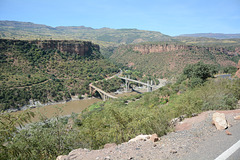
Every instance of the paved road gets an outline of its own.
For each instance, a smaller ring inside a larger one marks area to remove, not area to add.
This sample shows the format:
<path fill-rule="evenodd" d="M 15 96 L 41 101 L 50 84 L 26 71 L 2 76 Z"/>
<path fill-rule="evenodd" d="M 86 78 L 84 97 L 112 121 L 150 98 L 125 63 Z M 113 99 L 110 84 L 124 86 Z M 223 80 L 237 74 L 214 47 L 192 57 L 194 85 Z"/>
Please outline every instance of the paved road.
<path fill-rule="evenodd" d="M 216 133 L 214 134 L 216 135 L 206 138 L 206 140 L 205 141 L 199 144 L 200 145 L 195 151 L 191 152 L 187 155 L 180 159 L 187 160 L 214 160 L 227 150 L 232 146 L 237 143 L 240 139 L 240 122 L 236 124 L 228 129 L 229 132 L 233 134 L 231 135 L 226 135 L 225 131 L 220 131 Z M 232 155 L 228 157 L 227 160 L 240 160 L 240 152 L 239 143 L 234 147 L 238 149 Z M 226 159 L 227 158 L 224 158 L 220 160 Z"/>

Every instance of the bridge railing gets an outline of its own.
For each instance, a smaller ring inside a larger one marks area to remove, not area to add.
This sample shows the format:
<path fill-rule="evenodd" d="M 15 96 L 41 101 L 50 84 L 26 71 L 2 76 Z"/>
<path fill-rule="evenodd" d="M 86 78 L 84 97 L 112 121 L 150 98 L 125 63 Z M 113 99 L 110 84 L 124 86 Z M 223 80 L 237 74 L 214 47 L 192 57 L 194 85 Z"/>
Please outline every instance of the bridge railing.
<path fill-rule="evenodd" d="M 141 84 L 147 86 L 154 88 L 156 86 L 154 86 L 150 84 L 139 81 L 135 80 L 129 78 L 123 77 L 118 76 L 118 78 L 130 81 Z"/>

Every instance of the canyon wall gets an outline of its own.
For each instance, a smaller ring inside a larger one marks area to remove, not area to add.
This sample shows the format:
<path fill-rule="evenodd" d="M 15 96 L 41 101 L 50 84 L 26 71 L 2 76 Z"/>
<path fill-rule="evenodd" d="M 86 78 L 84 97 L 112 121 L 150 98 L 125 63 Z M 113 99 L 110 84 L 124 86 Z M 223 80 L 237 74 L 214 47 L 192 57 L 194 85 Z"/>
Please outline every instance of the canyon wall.
<path fill-rule="evenodd" d="M 65 52 L 71 54 L 76 54 L 82 56 L 90 56 L 94 54 L 98 54 L 100 53 L 100 49 L 99 45 L 93 43 L 89 41 L 83 41 L 65 40 L 35 40 L 31 41 L 27 40 L 14 40 L 4 39 L 0 39 L 0 44 L 5 44 L 13 45 L 18 44 L 23 45 L 27 45 L 28 43 L 32 45 L 36 45 L 39 48 L 46 50 L 52 49 L 56 49 L 62 52 Z M 2 46 L 4 45 L 0 46 L 0 47 L 0 50 Z"/>
<path fill-rule="evenodd" d="M 233 49 L 229 49 L 225 47 L 214 47 L 198 46 L 190 45 L 172 44 L 141 44 L 137 45 L 134 45 L 133 48 L 134 51 L 138 51 L 142 54 L 157 53 L 173 51 L 182 50 L 186 50 L 203 51 L 207 51 L 215 53 L 220 52 L 218 53 L 223 53 L 229 55 L 229 56 L 240 55 L 240 47 L 237 47 Z"/>
<path fill-rule="evenodd" d="M 38 47 L 46 50 L 47 49 L 57 49 L 62 52 L 66 52 L 72 54 L 76 54 L 82 56 L 89 56 L 93 54 L 95 54 L 95 52 L 99 52 L 100 48 L 99 45 L 93 44 L 92 42 L 86 41 L 79 41 L 55 40 L 44 40 L 42 41 L 31 41 L 32 44 L 36 44 Z"/>

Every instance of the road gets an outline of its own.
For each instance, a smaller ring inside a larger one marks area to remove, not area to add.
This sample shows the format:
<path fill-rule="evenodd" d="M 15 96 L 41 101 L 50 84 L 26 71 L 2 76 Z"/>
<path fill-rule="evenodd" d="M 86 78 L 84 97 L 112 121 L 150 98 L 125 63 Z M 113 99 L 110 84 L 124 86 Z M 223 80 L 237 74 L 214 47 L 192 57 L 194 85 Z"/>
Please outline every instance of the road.
<path fill-rule="evenodd" d="M 191 152 L 180 159 L 189 160 L 226 160 L 224 159 L 231 160 L 240 160 L 240 141 L 239 143 L 240 137 L 240 121 L 239 119 L 239 123 L 236 124 L 228 129 L 228 131 L 233 134 L 231 135 L 226 135 L 226 131 L 220 131 L 215 133 L 215 135 L 210 137 L 206 138 L 206 140 L 199 144 L 199 147 L 195 149 L 197 150 Z M 221 154 L 228 150 L 228 153 L 225 153 L 226 156 L 224 158 L 224 154 Z M 232 154 L 231 153 L 232 150 L 233 152 L 235 147 L 236 151 Z M 229 148 L 234 145 L 235 144 L 234 148 Z"/>

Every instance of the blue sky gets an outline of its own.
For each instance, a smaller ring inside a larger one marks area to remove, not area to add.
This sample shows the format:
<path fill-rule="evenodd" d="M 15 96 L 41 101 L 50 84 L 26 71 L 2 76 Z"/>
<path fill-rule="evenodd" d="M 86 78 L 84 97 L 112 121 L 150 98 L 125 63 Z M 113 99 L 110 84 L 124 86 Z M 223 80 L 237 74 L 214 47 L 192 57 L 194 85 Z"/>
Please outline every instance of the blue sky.
<path fill-rule="evenodd" d="M 118 29 L 123 28 L 134 28 L 146 30 L 159 31 L 165 34 L 173 36 L 181 34 L 194 33 L 240 33 L 240 0 L 0 0 L 0 20 L 11 20 L 28 22 L 32 22 L 38 24 L 43 24 L 55 27 L 58 26 L 85 26 L 95 28 L 99 28 L 106 27 Z"/>

